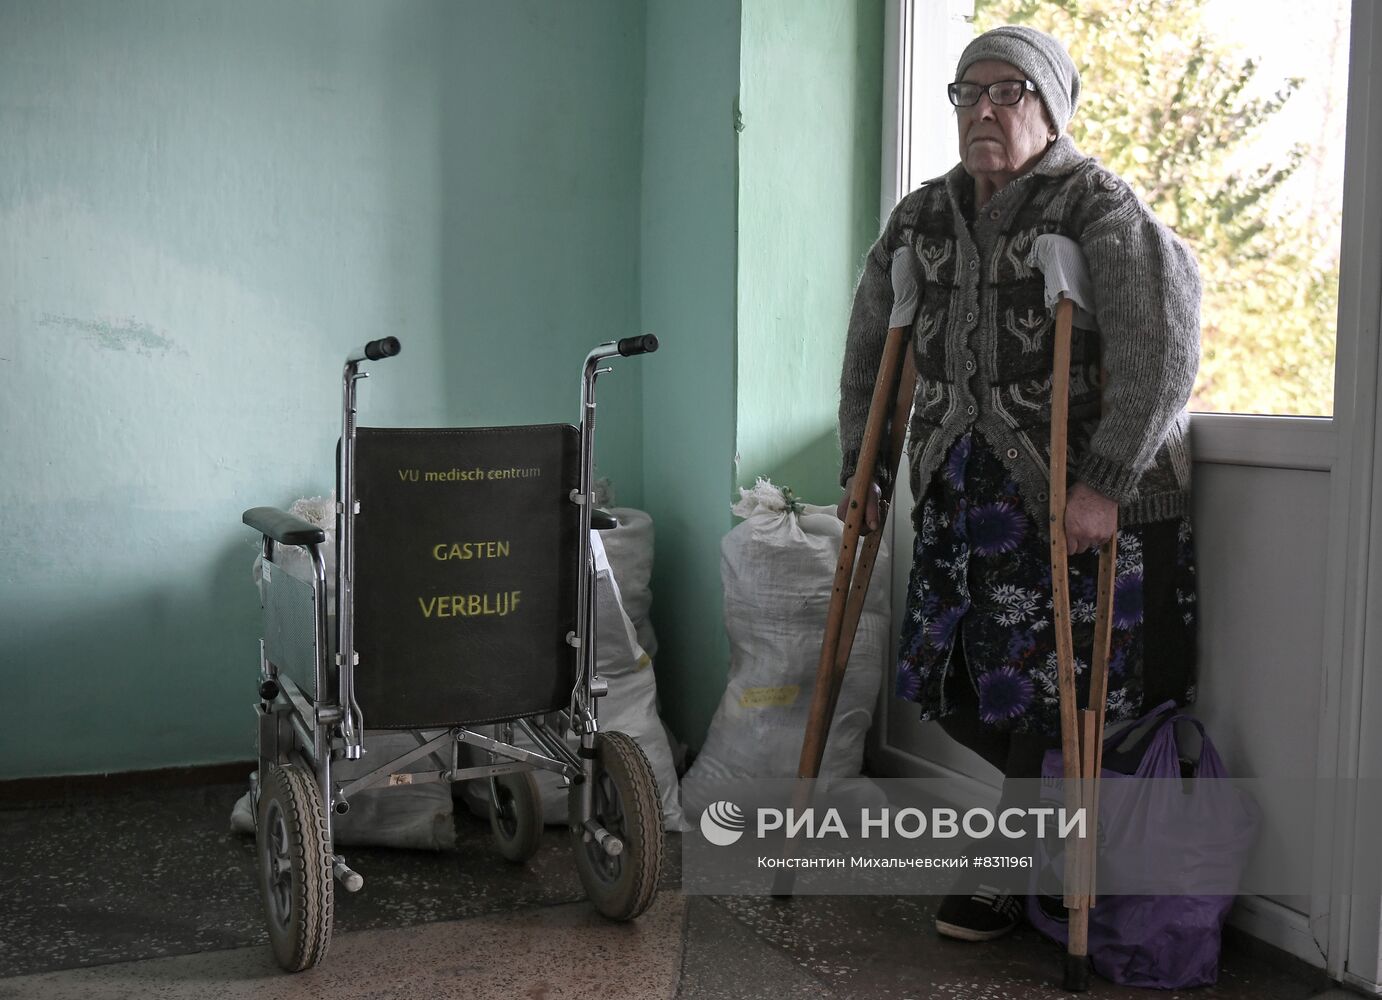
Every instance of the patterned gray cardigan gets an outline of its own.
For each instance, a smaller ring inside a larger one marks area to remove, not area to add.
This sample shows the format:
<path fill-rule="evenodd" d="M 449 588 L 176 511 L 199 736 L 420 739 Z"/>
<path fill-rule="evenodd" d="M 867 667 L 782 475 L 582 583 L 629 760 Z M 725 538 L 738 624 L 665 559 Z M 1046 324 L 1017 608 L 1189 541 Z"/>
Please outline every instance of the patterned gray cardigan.
<path fill-rule="evenodd" d="M 1054 232 L 1075 239 L 1087 257 L 1100 336 L 1075 331 L 1071 349 L 1070 475 L 1120 503 L 1120 523 L 1137 525 L 1187 513 L 1191 478 L 1186 407 L 1198 365 L 1200 280 L 1194 257 L 1121 179 L 1078 151 L 1068 136 L 1061 136 L 1033 168 L 1000 190 L 970 224 L 964 210 L 974 202 L 973 182 L 960 165 L 902 199 L 865 261 L 850 317 L 842 375 L 839 420 L 843 483 L 853 474 L 892 305 L 890 269 L 893 252 L 903 245 L 914 250 L 920 294 L 912 341 L 918 372 L 908 448 L 912 487 L 917 503 L 951 443 L 971 428 L 982 433 L 1016 480 L 1035 523 L 1047 531 L 1053 315 L 1044 304 L 1042 275 L 1026 263 L 1035 237 Z M 1101 362 L 1107 377 L 1101 417 L 1098 380 Z"/>

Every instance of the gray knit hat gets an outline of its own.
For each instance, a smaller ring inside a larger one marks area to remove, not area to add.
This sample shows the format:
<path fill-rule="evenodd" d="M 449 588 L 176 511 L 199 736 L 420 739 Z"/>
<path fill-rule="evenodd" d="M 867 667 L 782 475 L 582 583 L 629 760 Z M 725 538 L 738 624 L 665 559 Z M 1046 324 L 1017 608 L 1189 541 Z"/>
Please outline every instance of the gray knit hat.
<path fill-rule="evenodd" d="M 1022 71 L 1035 85 L 1058 133 L 1063 133 L 1076 107 L 1080 90 L 1079 73 L 1065 48 L 1052 36 L 1030 27 L 1009 25 L 991 29 L 972 40 L 961 55 L 955 75 L 956 80 L 960 79 L 971 64 L 983 60 L 996 60 L 1008 63 Z"/>

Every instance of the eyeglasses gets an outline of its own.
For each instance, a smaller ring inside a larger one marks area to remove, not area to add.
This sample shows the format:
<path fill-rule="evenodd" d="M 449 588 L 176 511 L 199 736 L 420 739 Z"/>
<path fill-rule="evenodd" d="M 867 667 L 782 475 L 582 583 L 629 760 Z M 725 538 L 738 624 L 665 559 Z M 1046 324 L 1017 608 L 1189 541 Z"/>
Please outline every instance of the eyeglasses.
<path fill-rule="evenodd" d="M 1018 104 L 1027 91 L 1035 92 L 1038 88 L 1031 80 L 1004 80 L 985 85 L 968 82 L 955 82 L 948 84 L 947 91 L 950 102 L 956 107 L 971 107 L 977 104 L 981 94 L 987 92 L 990 102 L 996 106 L 1010 106 Z"/>

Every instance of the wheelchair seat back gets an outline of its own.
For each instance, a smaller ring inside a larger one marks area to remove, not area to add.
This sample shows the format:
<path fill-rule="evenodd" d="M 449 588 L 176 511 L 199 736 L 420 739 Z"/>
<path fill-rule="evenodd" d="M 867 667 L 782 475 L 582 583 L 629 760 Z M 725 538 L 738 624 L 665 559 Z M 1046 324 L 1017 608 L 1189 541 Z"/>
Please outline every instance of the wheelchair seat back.
<path fill-rule="evenodd" d="M 566 640 L 576 624 L 580 513 L 570 496 L 580 485 L 580 432 L 569 424 L 513 427 L 434 429 L 357 428 L 354 475 L 359 511 L 354 517 L 355 570 L 353 577 L 357 700 L 369 728 L 413 728 L 476 724 L 552 711 L 567 706 L 575 679 L 576 653 Z"/>

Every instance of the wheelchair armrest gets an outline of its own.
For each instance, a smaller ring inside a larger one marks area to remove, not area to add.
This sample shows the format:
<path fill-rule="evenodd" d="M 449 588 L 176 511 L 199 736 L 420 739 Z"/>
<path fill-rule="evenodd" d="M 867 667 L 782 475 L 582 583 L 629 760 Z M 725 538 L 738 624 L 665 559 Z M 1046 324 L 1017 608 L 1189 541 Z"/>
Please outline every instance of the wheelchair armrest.
<path fill-rule="evenodd" d="M 325 542 L 325 531 L 298 517 L 276 508 L 264 506 L 246 510 L 241 517 L 244 523 L 281 544 L 290 545 L 304 545 Z"/>
<path fill-rule="evenodd" d="M 616 517 L 607 511 L 593 506 L 591 513 L 591 528 L 597 530 L 609 530 L 618 527 L 619 522 Z"/>

